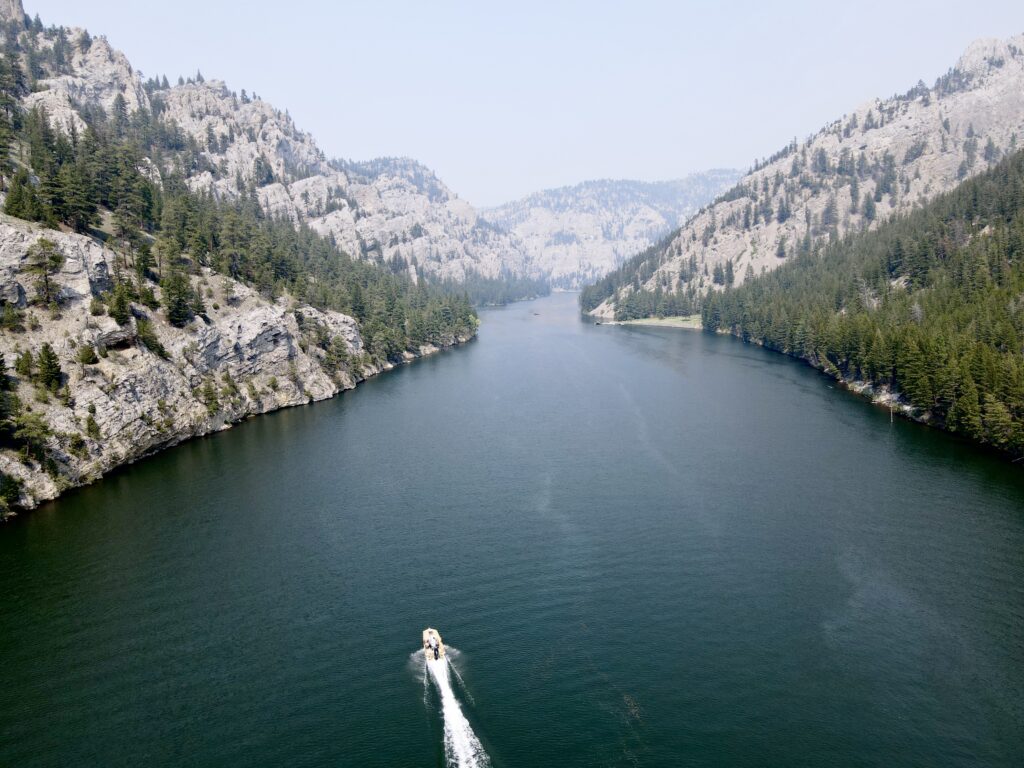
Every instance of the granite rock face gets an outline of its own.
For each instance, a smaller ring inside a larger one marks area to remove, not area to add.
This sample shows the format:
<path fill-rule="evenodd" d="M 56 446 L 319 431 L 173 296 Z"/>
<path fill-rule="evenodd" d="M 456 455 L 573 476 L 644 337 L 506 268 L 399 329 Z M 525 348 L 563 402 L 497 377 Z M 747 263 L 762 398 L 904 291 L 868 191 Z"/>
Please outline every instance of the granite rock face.
<path fill-rule="evenodd" d="M 296 304 L 286 297 L 272 302 L 244 285 L 206 270 L 192 279 L 203 293 L 207 312 L 180 329 L 170 324 L 162 312 L 133 303 L 130 322 L 121 326 L 109 316 L 90 313 L 93 297 L 110 289 L 116 254 L 91 238 L 46 229 L 0 214 L 0 295 L 23 310 L 23 329 L 0 331 L 0 351 L 11 369 L 17 355 L 29 349 L 36 356 L 45 342 L 55 350 L 64 374 L 60 393 L 46 393 L 10 370 L 15 390 L 26 411 L 41 416 L 52 433 L 46 443 L 58 466 L 56 473 L 10 450 L 0 451 L 0 472 L 22 481 L 22 506 L 29 507 L 56 496 L 67 487 L 86 483 L 119 466 L 192 437 L 226 428 L 247 416 L 328 398 L 383 370 L 362 358 L 363 344 L 356 321 L 347 315 Z M 28 247 L 44 236 L 55 242 L 65 258 L 63 268 L 50 279 L 59 298 L 57 311 L 27 301 L 37 296 L 39 277 L 25 270 Z M 139 329 L 143 323 L 159 342 L 164 355 L 148 347 Z M 336 367 L 328 362 L 325 346 L 343 350 L 346 362 Z M 82 362 L 89 347 L 95 351 L 95 363 Z M 436 351 L 435 347 L 423 347 L 421 355 Z"/>
<path fill-rule="evenodd" d="M 24 20 L 25 14 L 21 0 L 0 0 L 0 18 L 5 21 L 20 20 Z"/>
<path fill-rule="evenodd" d="M 457 197 L 431 170 L 409 158 L 383 158 L 366 162 L 328 160 L 310 135 L 297 129 L 291 117 L 260 99 L 233 93 L 220 80 L 185 84 L 152 93 L 161 118 L 173 122 L 203 147 L 207 168 L 189 178 L 190 187 L 232 199 L 255 180 L 258 199 L 268 213 L 310 226 L 325 237 L 332 237 L 349 255 L 404 266 L 413 277 L 462 282 L 471 276 L 496 278 L 507 275 L 537 278 L 543 276 L 518 238 L 483 221 L 473 206 Z"/>
<path fill-rule="evenodd" d="M 574 186 L 542 191 L 520 200 L 482 211 L 483 218 L 518 236 L 534 263 L 556 288 L 575 289 L 592 282 L 619 266 L 628 258 L 651 246 L 737 181 L 742 173 L 732 170 L 714 170 L 673 181 L 649 182 L 622 180 L 587 181 Z"/>
<path fill-rule="evenodd" d="M 954 67 L 929 88 L 922 81 L 904 95 L 867 103 L 827 125 L 804 142 L 787 147 L 741 179 L 737 186 L 692 218 L 660 247 L 641 286 L 647 289 L 677 290 L 682 286 L 699 293 L 722 288 L 712 281 L 714 266 L 732 262 L 736 285 L 749 275 L 771 270 L 792 256 L 800 244 L 871 227 L 953 188 L 965 178 L 985 169 L 1024 143 L 1024 34 L 1005 40 L 982 40 L 972 43 Z M 632 289 L 628 286 L 591 312 L 598 317 L 613 318 L 616 302 Z"/>
<path fill-rule="evenodd" d="M 253 183 L 266 212 L 306 224 L 326 236 L 332 236 L 351 256 L 406 265 L 411 275 L 459 282 L 474 274 L 495 279 L 504 275 L 540 278 L 541 274 L 518 238 L 483 221 L 471 204 L 457 197 L 430 170 L 408 158 L 383 158 L 367 162 L 329 161 L 309 133 L 299 130 L 289 114 L 258 98 L 229 90 L 221 80 L 186 82 L 166 88 L 149 88 L 125 56 L 102 37 L 91 37 L 81 28 L 66 29 L 68 60 L 63 74 L 39 80 L 36 91 L 23 98 L 24 108 L 42 107 L 55 129 L 82 134 L 86 127 L 81 108 L 100 106 L 110 115 L 122 105 L 128 117 L 142 109 L 180 130 L 184 141 L 196 141 L 202 161 L 189 171 L 189 186 L 228 199 L 239 196 Z M 143 170 L 154 182 L 173 169 L 146 158 Z M 42 33 L 34 35 L 37 50 L 53 47 L 54 40 Z M 0 13 L 18 14 L 17 0 L 6 0 L 13 7 L 0 6 Z"/>

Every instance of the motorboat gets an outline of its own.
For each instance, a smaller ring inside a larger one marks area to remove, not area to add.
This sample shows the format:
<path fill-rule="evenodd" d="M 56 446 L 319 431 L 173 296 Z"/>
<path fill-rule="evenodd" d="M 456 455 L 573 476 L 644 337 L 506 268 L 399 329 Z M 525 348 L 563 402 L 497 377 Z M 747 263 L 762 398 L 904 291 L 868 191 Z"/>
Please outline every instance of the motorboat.
<path fill-rule="evenodd" d="M 424 652 L 427 659 L 439 660 L 445 656 L 445 648 L 439 633 L 436 629 L 430 628 L 423 630 L 422 636 Z"/>

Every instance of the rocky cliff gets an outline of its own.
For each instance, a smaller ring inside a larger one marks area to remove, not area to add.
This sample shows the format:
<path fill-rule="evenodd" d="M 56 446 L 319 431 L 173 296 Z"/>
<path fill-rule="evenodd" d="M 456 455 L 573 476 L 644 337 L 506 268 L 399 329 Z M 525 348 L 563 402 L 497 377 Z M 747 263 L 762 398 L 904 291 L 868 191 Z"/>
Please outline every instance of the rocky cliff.
<path fill-rule="evenodd" d="M 269 213 L 304 222 L 325 236 L 333 237 L 347 252 L 367 259 L 407 266 L 411 273 L 439 280 L 463 281 L 472 274 L 495 279 L 505 274 L 526 277 L 542 276 L 516 238 L 487 224 L 469 203 L 459 198 L 427 168 L 408 158 L 381 158 L 370 162 L 328 161 L 309 135 L 296 129 L 291 119 L 261 100 L 235 95 L 222 82 L 208 81 L 153 91 L 151 99 L 160 113 L 200 144 L 206 168 L 189 179 L 194 190 L 211 190 L 220 195 L 237 196 L 246 183 L 256 180 L 259 200 Z"/>
<path fill-rule="evenodd" d="M 327 398 L 394 364 L 372 364 L 365 355 L 357 322 L 347 315 L 298 304 L 286 296 L 272 302 L 241 283 L 205 270 L 190 278 L 205 298 L 206 311 L 181 328 L 169 324 L 165 312 L 133 302 L 127 323 L 118 324 L 93 297 L 112 291 L 116 254 L 93 238 L 51 230 L 0 214 L 0 289 L 5 315 L 4 331 L 0 332 L 0 350 L 9 369 L 28 351 L 36 361 L 45 343 L 54 351 L 62 373 L 54 386 L 41 386 L 35 367 L 8 372 L 11 387 L 22 407 L 18 429 L 36 429 L 33 439 L 41 441 L 39 459 L 31 450 L 0 450 L 0 474 L 21 484 L 18 505 L 28 507 L 57 496 L 64 488 L 87 483 L 114 468 L 194 436 L 221 430 L 248 416 Z M 49 306 L 36 302 L 41 276 L 29 267 L 29 248 L 43 237 L 56 244 L 64 264 L 48 278 L 53 299 Z M 344 365 L 330 364 L 327 349 L 347 360 Z M 437 351 L 435 346 L 423 346 L 420 355 Z"/>
<path fill-rule="evenodd" d="M 732 170 L 714 170 L 673 181 L 647 182 L 624 180 L 588 181 L 572 186 L 538 192 L 523 199 L 480 212 L 483 217 L 518 237 L 534 263 L 555 287 L 576 288 L 593 281 L 621 265 L 624 260 L 648 248 L 737 181 L 741 174 Z"/>
<path fill-rule="evenodd" d="M 495 279 L 504 275 L 535 278 L 542 276 L 517 238 L 484 222 L 472 205 L 456 196 L 428 169 L 412 160 L 386 158 L 367 162 L 329 161 L 309 133 L 301 131 L 287 113 L 250 94 L 229 90 L 223 82 L 198 78 L 172 85 L 156 80 L 143 81 L 122 53 L 112 48 L 104 37 L 91 37 L 85 29 L 29 30 L 37 51 L 45 52 L 61 45 L 60 69 L 38 79 L 34 91 L 23 99 L 24 108 L 43 107 L 53 125 L 66 132 L 85 132 L 82 110 L 101 106 L 108 115 L 122 111 L 128 120 L 142 109 L 154 115 L 179 136 L 193 161 L 182 167 L 193 190 L 209 191 L 223 198 L 237 197 L 253 185 L 267 213 L 287 216 L 333 238 L 351 255 L 407 268 L 414 276 L 461 282 L 471 275 Z M 165 174 L 174 168 L 154 157 L 154 172 Z M 20 7 L 6 9 L 7 18 L 21 18 Z"/>
<path fill-rule="evenodd" d="M 25 15 L 21 0 L 0 0 L 0 20 L 7 21 L 20 21 L 24 19 Z"/>
<path fill-rule="evenodd" d="M 30 507 L 136 459 L 194 436 L 216 431 L 248 416 L 329 397 L 386 368 L 470 339 L 476 320 L 465 300 L 413 285 L 424 277 L 449 279 L 510 274 L 524 265 L 512 237 L 485 224 L 428 170 L 411 161 L 330 162 L 289 117 L 259 99 L 198 78 L 174 87 L 140 78 L 123 54 L 81 29 L 45 27 L 13 1 L 0 4 L 0 34 L 11 60 L 2 62 L 4 157 L 0 167 L 0 204 L 20 218 L 0 214 L 0 516 L 13 507 Z M 353 262 L 331 239 L 353 256 L 381 266 Z"/>
<path fill-rule="evenodd" d="M 607 297 L 592 312 L 607 318 L 636 290 L 686 293 L 690 298 L 770 270 L 795 254 L 810 251 L 815 242 L 869 227 L 918 205 L 995 163 L 1024 141 L 1024 34 L 1005 40 L 984 40 L 973 43 L 953 68 L 928 88 L 922 81 L 902 95 L 872 101 L 835 120 L 804 141 L 794 141 L 766 160 L 758 163 L 738 184 L 694 217 L 655 250 L 631 262 L 606 282 Z"/>

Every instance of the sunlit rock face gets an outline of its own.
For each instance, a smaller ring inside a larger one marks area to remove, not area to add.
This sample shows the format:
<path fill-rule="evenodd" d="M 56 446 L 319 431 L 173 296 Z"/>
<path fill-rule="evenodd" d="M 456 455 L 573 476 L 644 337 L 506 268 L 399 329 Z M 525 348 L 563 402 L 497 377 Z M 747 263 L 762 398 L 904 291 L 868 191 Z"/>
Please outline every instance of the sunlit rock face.
<path fill-rule="evenodd" d="M 714 170 L 667 182 L 645 182 L 625 180 L 606 180 L 588 181 L 574 186 L 542 191 L 516 201 L 480 212 L 483 217 L 517 236 L 533 261 L 556 288 L 578 288 L 594 281 L 618 266 L 628 258 L 653 245 L 735 182 L 742 174 L 732 170 Z"/>
<path fill-rule="evenodd" d="M 954 187 L 965 178 L 980 172 L 1020 146 L 1024 138 L 1024 34 L 1004 40 L 980 40 L 971 44 L 955 66 L 930 87 L 921 82 L 904 95 L 867 102 L 827 125 L 805 141 L 790 145 L 743 177 L 739 184 L 688 222 L 643 265 L 642 288 L 675 290 L 683 286 L 701 292 L 723 287 L 713 283 L 714 266 L 731 262 L 736 285 L 751 276 L 773 269 L 811 242 L 873 226 Z M 593 311 L 596 316 L 613 316 L 615 303 L 633 288 L 627 287 Z"/>

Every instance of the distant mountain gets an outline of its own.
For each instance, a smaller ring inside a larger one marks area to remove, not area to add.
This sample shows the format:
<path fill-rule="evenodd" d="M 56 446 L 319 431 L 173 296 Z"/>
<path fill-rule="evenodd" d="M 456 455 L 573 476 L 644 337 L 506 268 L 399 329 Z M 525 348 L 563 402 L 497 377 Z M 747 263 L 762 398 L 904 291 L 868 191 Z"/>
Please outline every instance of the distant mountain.
<path fill-rule="evenodd" d="M 586 291 L 583 307 L 602 317 L 632 317 L 667 312 L 697 312 L 705 292 L 741 284 L 747 277 L 769 271 L 796 254 L 809 253 L 816 243 L 875 226 L 894 215 L 910 210 L 999 161 L 1024 141 L 1024 34 L 1005 40 L 983 40 L 972 43 L 957 64 L 928 88 L 922 81 L 902 95 L 874 100 L 833 121 L 803 142 L 793 141 L 742 178 L 739 183 L 691 219 L 668 239 L 633 259 Z"/>
<path fill-rule="evenodd" d="M 713 170 L 673 181 L 647 182 L 624 180 L 597 180 L 535 193 L 523 199 L 481 211 L 482 217 L 517 236 L 534 264 L 556 287 L 575 288 L 599 278 L 618 266 L 627 258 L 647 248 L 735 182 L 742 173 L 734 170 Z"/>

